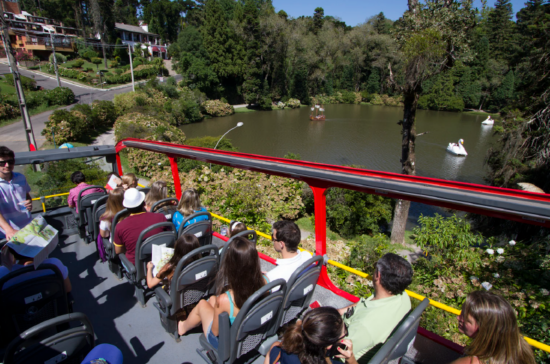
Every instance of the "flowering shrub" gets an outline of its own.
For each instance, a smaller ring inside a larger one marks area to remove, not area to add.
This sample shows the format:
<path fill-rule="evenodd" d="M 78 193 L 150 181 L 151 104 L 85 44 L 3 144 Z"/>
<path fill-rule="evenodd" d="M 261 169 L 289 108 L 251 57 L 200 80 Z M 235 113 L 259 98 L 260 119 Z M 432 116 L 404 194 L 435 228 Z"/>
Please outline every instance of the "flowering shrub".
<path fill-rule="evenodd" d="M 122 116 L 117 119 L 114 125 L 115 138 L 117 142 L 126 138 L 135 138 L 183 144 L 186 138 L 184 133 L 176 127 L 170 125 L 166 122 L 153 117 L 134 112 Z M 169 168 L 169 160 L 165 155 L 136 149 L 129 149 L 127 153 L 129 165 L 139 175 L 151 178 L 155 174 L 165 168 Z"/>
<path fill-rule="evenodd" d="M 403 100 L 402 96 L 392 97 L 386 95 L 372 94 L 370 103 L 374 105 L 396 106 L 403 106 Z"/>
<path fill-rule="evenodd" d="M 281 109 L 284 109 L 285 105 L 286 106 L 283 102 L 279 101 L 277 104 L 277 107 Z"/>
<path fill-rule="evenodd" d="M 11 119 L 21 115 L 20 110 L 16 108 L 9 104 L 3 102 L 1 103 L 0 104 L 0 120 Z"/>
<path fill-rule="evenodd" d="M 332 96 L 321 94 L 311 98 L 311 104 L 339 104 L 343 103 L 348 104 L 360 103 L 362 99 L 361 94 L 362 93 L 350 91 L 343 90 L 335 92 Z"/>
<path fill-rule="evenodd" d="M 87 124 L 86 115 L 78 111 L 72 112 L 65 110 L 57 110 L 49 116 L 49 120 L 46 124 L 41 134 L 51 143 L 55 143 L 58 145 L 68 142 L 79 140 L 85 133 Z"/>
<path fill-rule="evenodd" d="M 167 98 L 162 92 L 155 89 L 150 88 L 143 92 L 134 92 L 134 91 L 122 94 L 115 95 L 114 99 L 114 103 L 117 113 L 121 115 L 130 111 L 137 106 L 147 106 L 147 105 L 159 107 L 163 107 L 165 102 Z"/>
<path fill-rule="evenodd" d="M 192 187 L 197 189 L 201 196 L 201 202 L 209 211 L 226 217 L 244 222 L 247 226 L 256 228 L 267 233 L 271 230 L 271 224 L 275 221 L 282 218 L 289 219 L 296 219 L 302 212 L 304 207 L 301 198 L 301 183 L 294 180 L 247 171 L 235 169 L 231 171 L 221 170 L 217 173 L 212 172 L 206 165 L 202 168 L 180 173 L 180 178 L 183 190 Z M 152 175 L 152 180 L 159 180 L 172 181 L 170 168 L 166 164 L 162 170 Z M 168 182 L 170 193 L 174 195 L 174 187 L 172 182 Z"/>
<path fill-rule="evenodd" d="M 19 49 L 18 49 L 16 54 L 15 57 L 15 58 L 17 62 L 33 60 L 33 56 L 32 56 L 31 52 L 26 52 L 25 50 Z"/>
<path fill-rule="evenodd" d="M 300 100 L 291 98 L 291 99 L 288 100 L 286 105 L 291 108 L 293 109 L 301 107 L 300 106 Z"/>
<path fill-rule="evenodd" d="M 219 100 L 208 100 L 201 105 L 204 110 L 206 114 L 219 117 L 224 116 L 230 115 L 234 113 L 234 107 L 229 104 L 223 102 Z"/>

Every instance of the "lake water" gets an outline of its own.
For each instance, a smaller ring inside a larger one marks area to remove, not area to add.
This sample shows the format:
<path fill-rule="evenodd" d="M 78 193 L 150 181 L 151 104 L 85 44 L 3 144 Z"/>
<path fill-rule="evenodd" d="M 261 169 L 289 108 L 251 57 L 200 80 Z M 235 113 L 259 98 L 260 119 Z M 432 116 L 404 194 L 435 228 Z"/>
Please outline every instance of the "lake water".
<path fill-rule="evenodd" d="M 226 117 L 209 119 L 199 123 L 187 125 L 181 127 L 189 139 L 208 135 L 220 136 L 239 122 L 244 122 L 243 126 L 232 131 L 226 136 L 241 152 L 281 157 L 290 152 L 300 155 L 302 160 L 341 165 L 361 165 L 368 169 L 395 172 L 400 172 L 401 138 L 401 126 L 397 124 L 403 115 L 402 108 L 381 106 L 359 105 L 327 105 L 325 113 L 327 117 L 325 121 L 309 121 L 310 109 L 304 107 L 293 110 L 279 110 L 268 112 L 239 113 Z M 492 127 L 480 125 L 486 117 L 459 113 L 418 110 L 417 115 L 417 133 L 428 132 L 417 138 L 416 156 L 417 160 L 417 175 L 459 181 L 483 184 L 486 171 L 484 164 L 487 150 L 494 139 L 492 135 Z M 457 157 L 447 152 L 446 148 L 449 142 L 456 142 L 460 139 L 464 139 L 464 146 L 468 153 L 467 157 Z"/>

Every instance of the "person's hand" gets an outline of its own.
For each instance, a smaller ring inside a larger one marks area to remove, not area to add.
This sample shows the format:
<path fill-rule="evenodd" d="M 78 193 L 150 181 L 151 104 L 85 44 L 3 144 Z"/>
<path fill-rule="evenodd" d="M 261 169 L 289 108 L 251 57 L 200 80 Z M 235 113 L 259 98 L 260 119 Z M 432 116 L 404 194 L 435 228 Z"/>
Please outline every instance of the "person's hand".
<path fill-rule="evenodd" d="M 343 350 L 340 346 L 336 349 L 341 353 L 341 355 L 337 355 L 335 356 L 339 358 L 343 358 L 347 361 L 351 359 L 355 360 L 355 358 L 353 352 L 353 345 L 351 340 L 347 339 L 344 339 L 339 342 L 347 346 L 347 350 Z"/>
<path fill-rule="evenodd" d="M 32 200 L 29 199 L 24 201 L 24 205 L 27 209 L 29 211 L 33 210 L 32 209 Z"/>
<path fill-rule="evenodd" d="M 152 270 L 154 267 L 154 263 L 153 265 L 152 261 L 151 261 L 147 263 L 147 268 L 148 270 Z"/>
<path fill-rule="evenodd" d="M 19 231 L 14 229 L 13 229 L 10 225 L 5 231 L 6 238 L 8 241 Z"/>

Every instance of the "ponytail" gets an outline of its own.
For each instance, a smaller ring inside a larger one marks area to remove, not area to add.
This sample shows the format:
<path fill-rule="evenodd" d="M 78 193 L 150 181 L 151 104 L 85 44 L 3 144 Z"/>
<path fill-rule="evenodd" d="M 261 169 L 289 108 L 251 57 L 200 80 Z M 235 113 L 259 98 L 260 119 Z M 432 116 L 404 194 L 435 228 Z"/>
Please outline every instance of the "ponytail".
<path fill-rule="evenodd" d="M 286 352 L 291 353 L 300 353 L 304 352 L 305 348 L 304 336 L 302 322 L 303 321 L 299 320 L 292 325 L 288 327 L 283 336 L 282 341 L 282 347 Z"/>

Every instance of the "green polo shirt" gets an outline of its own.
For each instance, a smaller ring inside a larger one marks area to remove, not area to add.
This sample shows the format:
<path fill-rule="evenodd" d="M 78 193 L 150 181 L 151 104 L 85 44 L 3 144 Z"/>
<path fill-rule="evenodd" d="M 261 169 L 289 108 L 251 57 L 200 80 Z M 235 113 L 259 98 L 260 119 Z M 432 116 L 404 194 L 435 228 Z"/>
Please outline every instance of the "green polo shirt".
<path fill-rule="evenodd" d="M 385 342 L 395 327 L 410 310 L 411 305 L 409 296 L 404 292 L 401 294 L 378 300 L 373 300 L 374 294 L 366 299 L 361 299 L 355 308 L 355 313 L 348 319 L 344 317 L 344 321 L 348 326 L 348 339 L 352 340 L 354 356 L 358 359 L 376 345 Z"/>

